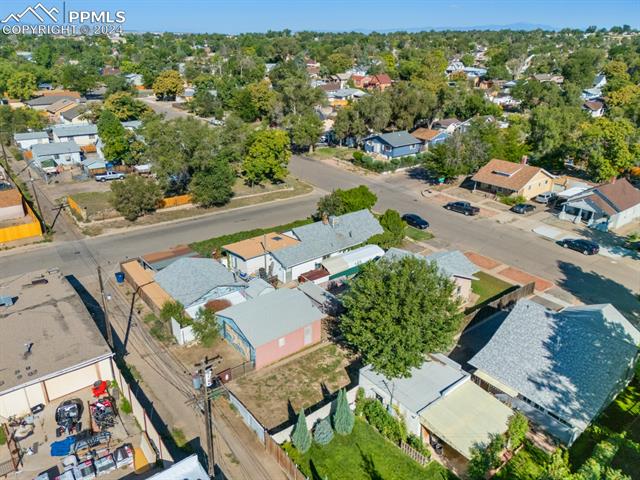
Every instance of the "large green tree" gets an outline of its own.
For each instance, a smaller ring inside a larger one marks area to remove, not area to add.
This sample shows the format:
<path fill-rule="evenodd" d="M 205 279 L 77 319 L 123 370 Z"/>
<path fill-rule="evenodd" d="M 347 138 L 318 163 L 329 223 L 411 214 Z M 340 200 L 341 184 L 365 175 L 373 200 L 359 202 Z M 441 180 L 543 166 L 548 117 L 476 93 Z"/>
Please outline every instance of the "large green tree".
<path fill-rule="evenodd" d="M 109 95 L 104 102 L 103 109 L 111 111 L 120 121 L 126 121 L 140 119 L 142 116 L 151 111 L 147 105 L 141 101 L 134 98 L 130 92 L 121 91 Z"/>
<path fill-rule="evenodd" d="M 221 156 L 217 156 L 211 162 L 193 175 L 189 188 L 191 194 L 194 202 L 204 207 L 208 207 L 225 204 L 229 201 L 233 193 L 233 186 L 236 178 L 235 173 L 231 167 L 227 159 Z"/>
<path fill-rule="evenodd" d="M 111 182 L 111 196 L 110 201 L 114 208 L 127 220 L 132 221 L 147 213 L 154 212 L 158 207 L 163 196 L 162 191 L 158 184 L 152 178 L 146 178 L 136 175 L 128 175 L 124 180 Z"/>
<path fill-rule="evenodd" d="M 9 97 L 21 100 L 27 100 L 31 98 L 36 88 L 36 77 L 30 72 L 21 71 L 15 73 L 7 82 L 6 92 Z"/>
<path fill-rule="evenodd" d="M 248 183 L 252 185 L 256 184 L 260 184 L 266 181 L 276 182 L 283 181 L 286 177 L 288 173 L 288 162 L 290 157 L 289 138 L 285 131 L 276 129 L 265 129 L 255 132 L 249 142 L 248 149 L 242 164 L 243 175 Z"/>
<path fill-rule="evenodd" d="M 293 114 L 287 117 L 285 121 L 292 143 L 299 149 L 313 151 L 313 147 L 323 133 L 323 124 L 319 117 L 314 112 L 309 112 L 305 114 Z"/>
<path fill-rule="evenodd" d="M 320 218 L 324 215 L 330 215 L 337 216 L 360 210 L 373 208 L 377 201 L 377 197 L 365 184 L 360 186 L 345 190 L 337 189 L 330 194 L 320 199 L 317 205 L 316 217 Z"/>
<path fill-rule="evenodd" d="M 372 364 L 374 369 L 390 378 L 409 376 L 411 367 L 419 367 L 428 353 L 442 351 L 450 346 L 459 327 L 462 317 L 453 282 L 440 273 L 436 264 L 411 256 L 394 260 L 384 259 L 366 264 L 352 282 L 351 287 L 342 299 L 345 311 L 340 320 L 340 327 L 346 339 L 362 356 L 364 363 Z"/>
<path fill-rule="evenodd" d="M 178 71 L 173 70 L 165 70 L 159 74 L 153 83 L 152 88 L 156 97 L 162 100 L 173 100 L 178 95 L 182 94 L 184 91 L 184 82 Z"/>
<path fill-rule="evenodd" d="M 105 109 L 101 112 L 97 127 L 99 136 L 103 143 L 102 151 L 105 158 L 110 161 L 125 161 L 129 153 L 129 140 L 126 129 L 122 125 L 114 113 L 110 110 Z"/>

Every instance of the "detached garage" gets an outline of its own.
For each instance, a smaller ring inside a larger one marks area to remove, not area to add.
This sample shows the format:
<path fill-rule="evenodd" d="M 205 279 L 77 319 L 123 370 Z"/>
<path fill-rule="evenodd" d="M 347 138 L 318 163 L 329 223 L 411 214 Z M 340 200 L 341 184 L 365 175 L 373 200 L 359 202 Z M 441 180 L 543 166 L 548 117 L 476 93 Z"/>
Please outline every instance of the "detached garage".
<path fill-rule="evenodd" d="M 0 372 L 0 418 L 27 413 L 34 405 L 45 404 L 90 386 L 98 380 L 113 380 L 112 353 L 78 295 L 61 273 L 57 271 L 43 271 L 10 278 L 0 282 L 0 325 L 3 333 L 0 337 L 0 350 L 2 354 L 2 368 Z"/>

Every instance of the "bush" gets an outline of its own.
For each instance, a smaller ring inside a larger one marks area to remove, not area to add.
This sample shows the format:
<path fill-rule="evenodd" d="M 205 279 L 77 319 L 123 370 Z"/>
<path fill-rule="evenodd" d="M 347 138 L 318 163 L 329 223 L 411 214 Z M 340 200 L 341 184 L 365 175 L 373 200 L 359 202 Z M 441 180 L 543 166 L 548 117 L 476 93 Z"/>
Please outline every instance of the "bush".
<path fill-rule="evenodd" d="M 349 406 L 345 391 L 342 388 L 338 393 L 336 404 L 336 409 L 333 418 L 333 423 L 337 434 L 344 435 L 348 435 L 352 432 L 355 421 L 354 415 Z"/>
<path fill-rule="evenodd" d="M 132 406 L 130 402 L 126 398 L 122 397 L 121 399 L 119 409 L 120 407 L 120 411 L 126 414 L 131 414 L 132 412 Z"/>
<path fill-rule="evenodd" d="M 424 444 L 422 440 L 417 436 L 413 434 L 409 434 L 407 437 L 407 442 L 410 446 L 423 455 L 427 458 L 429 458 L 431 454 L 428 448 Z"/>
<path fill-rule="evenodd" d="M 221 335 L 220 326 L 215 314 L 212 310 L 205 308 L 201 308 L 198 312 L 195 321 L 191 323 L 192 329 L 195 337 L 201 344 L 207 347 L 211 347 L 220 336 Z"/>
<path fill-rule="evenodd" d="M 111 187 L 111 196 L 110 201 L 113 207 L 127 220 L 133 221 L 146 213 L 154 212 L 158 208 L 163 197 L 160 186 L 151 178 L 147 179 L 136 175 L 128 175 L 124 180 L 112 182 Z"/>
<path fill-rule="evenodd" d="M 357 150 L 353 152 L 353 157 L 354 163 L 361 163 L 363 159 L 364 155 L 363 151 Z"/>
<path fill-rule="evenodd" d="M 499 201 L 504 204 L 507 205 L 511 206 L 522 203 L 526 203 L 527 199 L 521 195 L 517 196 L 511 196 L 499 194 L 497 196 Z"/>
<path fill-rule="evenodd" d="M 362 411 L 366 421 L 384 436 L 395 443 L 399 445 L 401 441 L 405 441 L 407 436 L 406 432 L 406 428 L 403 422 L 393 416 L 378 400 L 372 399 L 365 399 Z"/>
<path fill-rule="evenodd" d="M 307 452 L 311 446 L 312 440 L 311 435 L 308 429 L 306 422 L 306 417 L 302 408 L 299 413 L 297 422 L 292 435 L 291 439 L 294 446 L 299 452 L 303 454 Z"/>
<path fill-rule="evenodd" d="M 326 445 L 330 443 L 334 436 L 333 430 L 331 425 L 330 418 L 326 417 L 318 422 L 314 430 L 314 438 L 315 442 L 321 445 Z"/>
<path fill-rule="evenodd" d="M 365 155 L 360 151 L 356 151 L 353 155 L 352 163 L 363 168 L 379 173 L 390 171 L 394 171 L 399 168 L 414 166 L 420 164 L 421 160 L 415 156 L 410 156 L 392 159 L 388 161 L 381 161 L 373 159 L 371 156 Z"/>

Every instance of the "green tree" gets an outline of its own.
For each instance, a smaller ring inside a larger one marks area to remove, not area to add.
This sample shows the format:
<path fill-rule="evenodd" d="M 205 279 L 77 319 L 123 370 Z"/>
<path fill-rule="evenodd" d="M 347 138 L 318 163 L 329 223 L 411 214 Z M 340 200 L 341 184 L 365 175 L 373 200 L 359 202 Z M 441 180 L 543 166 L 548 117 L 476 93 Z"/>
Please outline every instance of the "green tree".
<path fill-rule="evenodd" d="M 307 452 L 311 446 L 312 442 L 312 438 L 307 426 L 306 419 L 304 412 L 304 409 L 301 409 L 299 413 L 296 425 L 293 431 L 291 439 L 294 446 L 299 452 L 303 454 Z"/>
<path fill-rule="evenodd" d="M 192 100 L 188 104 L 189 110 L 199 116 L 204 117 L 209 117 L 222 118 L 224 113 L 222 103 L 219 98 L 215 96 L 207 90 L 198 88 Z"/>
<path fill-rule="evenodd" d="M 336 432 L 340 435 L 349 435 L 353 429 L 355 421 L 355 416 L 349 406 L 345 390 L 339 390 L 336 402 L 336 408 L 333 417 L 333 425 Z"/>
<path fill-rule="evenodd" d="M 268 81 L 262 79 L 262 81 L 249 84 L 246 88 L 248 92 L 254 109 L 259 119 L 267 118 L 272 114 L 277 98 L 276 94 L 272 89 Z"/>
<path fill-rule="evenodd" d="M 569 464 L 568 453 L 564 448 L 557 448 L 552 454 L 549 462 L 545 465 L 543 473 L 539 480 L 568 480 L 574 477 L 571 473 Z"/>
<path fill-rule="evenodd" d="M 56 75 L 58 82 L 68 89 L 77 91 L 83 95 L 97 87 L 99 78 L 98 74 L 96 69 L 86 65 L 78 64 L 66 64 L 57 68 Z"/>
<path fill-rule="evenodd" d="M 221 334 L 220 329 L 220 325 L 215 314 L 212 310 L 205 308 L 199 309 L 195 319 L 191 324 L 192 329 L 195 337 L 204 347 L 212 347 Z"/>
<path fill-rule="evenodd" d="M 127 137 L 126 130 L 115 115 L 111 110 L 104 109 L 101 114 L 97 125 L 98 133 L 103 143 L 102 151 L 105 158 L 110 161 L 124 161 L 127 157 L 129 153 L 129 142 Z"/>
<path fill-rule="evenodd" d="M 323 124 L 319 117 L 313 111 L 302 115 L 298 114 L 289 116 L 284 120 L 293 144 L 300 149 L 313 151 L 313 146 L 319 139 L 323 131 Z"/>
<path fill-rule="evenodd" d="M 423 157 L 423 164 L 426 169 L 439 175 L 446 178 L 453 178 L 460 175 L 467 175 L 472 173 L 488 162 L 489 158 L 488 145 L 480 138 L 471 132 L 464 133 L 460 131 L 457 131 L 443 142 L 439 143 L 431 148 Z"/>
<path fill-rule="evenodd" d="M 493 468 L 497 468 L 501 463 L 501 454 L 505 447 L 505 440 L 503 436 L 498 434 L 492 434 L 488 445 L 476 445 L 471 448 L 471 455 L 468 472 L 469 476 L 472 480 L 484 480 L 488 471 Z"/>
<path fill-rule="evenodd" d="M 111 196 L 110 201 L 113 207 L 127 220 L 132 221 L 147 213 L 154 212 L 163 198 L 162 191 L 158 184 L 152 179 L 134 175 L 128 175 L 124 180 L 111 183 Z"/>
<path fill-rule="evenodd" d="M 120 75 L 111 75 L 104 77 L 103 81 L 106 88 L 105 94 L 107 97 L 115 93 L 120 92 L 127 92 L 131 93 L 134 91 L 132 86 L 128 83 L 125 77 Z"/>
<path fill-rule="evenodd" d="M 331 424 L 330 417 L 326 417 L 320 420 L 315 427 L 314 432 L 314 441 L 320 445 L 326 445 L 330 443 L 334 436 L 333 430 Z"/>
<path fill-rule="evenodd" d="M 246 122 L 253 122 L 258 118 L 259 114 L 250 92 L 247 88 L 237 90 L 233 96 L 232 107 L 237 115 Z"/>
<path fill-rule="evenodd" d="M 327 67 L 328 71 L 331 75 L 338 73 L 343 72 L 348 69 L 353 65 L 353 60 L 347 55 L 343 53 L 338 52 L 328 55 L 325 63 Z"/>
<path fill-rule="evenodd" d="M 584 161 L 588 170 L 597 181 L 608 181 L 629 170 L 634 164 L 634 160 L 640 152 L 638 145 L 638 132 L 628 120 L 624 119 L 611 120 L 605 117 L 601 117 L 592 122 L 585 123 L 580 127 L 581 133 L 577 157 L 580 161 Z"/>
<path fill-rule="evenodd" d="M 369 239 L 368 243 L 378 245 L 385 250 L 390 248 L 399 246 L 404 238 L 406 226 L 399 213 L 395 210 L 388 209 L 380 218 L 379 221 L 384 230 L 384 233 L 375 235 Z"/>
<path fill-rule="evenodd" d="M 264 183 L 264 181 L 279 182 L 284 180 L 288 173 L 288 162 L 291 154 L 289 146 L 290 142 L 286 131 L 275 129 L 264 129 L 256 132 L 249 141 L 249 145 L 244 159 L 242 165 L 243 174 L 247 182 L 252 185 Z"/>
<path fill-rule="evenodd" d="M 440 273 L 436 265 L 412 256 L 408 256 L 394 261 L 385 259 L 365 264 L 360 273 L 352 282 L 351 287 L 342 300 L 345 310 L 340 322 L 340 326 L 345 338 L 361 355 L 365 364 L 371 364 L 375 370 L 390 378 L 407 377 L 412 367 L 419 367 L 424 361 L 424 354 L 445 350 L 450 345 L 462 319 L 459 302 L 454 293 L 454 283 Z"/>
<path fill-rule="evenodd" d="M 139 119 L 144 115 L 151 111 L 149 107 L 141 101 L 136 99 L 129 92 L 121 91 L 112 94 L 107 97 L 104 103 L 103 109 L 111 111 L 120 121 L 126 121 Z"/>
<path fill-rule="evenodd" d="M 36 77 L 30 72 L 21 71 L 16 73 L 8 80 L 6 92 L 9 97 L 22 100 L 30 99 L 36 89 Z"/>
<path fill-rule="evenodd" d="M 172 318 L 176 321 L 181 325 L 187 323 L 187 317 L 185 313 L 184 307 L 181 302 L 175 301 L 166 301 L 162 306 L 159 316 L 164 322 L 169 323 Z"/>
<path fill-rule="evenodd" d="M 335 216 L 343 215 L 348 213 L 365 209 L 370 209 L 377 203 L 377 197 L 365 184 L 346 190 L 337 189 L 330 194 L 324 197 L 318 202 L 317 209 L 316 218 L 320 218 L 324 215 Z"/>
<path fill-rule="evenodd" d="M 164 100 L 173 100 L 178 95 L 182 94 L 184 91 L 184 82 L 178 71 L 172 70 L 165 70 L 159 74 L 153 83 L 152 89 L 157 98 Z"/>
<path fill-rule="evenodd" d="M 217 156 L 210 164 L 195 173 L 192 178 L 189 187 L 194 202 L 204 207 L 208 207 L 226 204 L 230 199 L 233 193 L 233 186 L 235 182 L 235 174 L 226 158 Z"/>
<path fill-rule="evenodd" d="M 529 430 L 529 426 L 528 419 L 521 413 L 516 411 L 509 419 L 507 433 L 508 445 L 511 450 L 515 450 L 523 443 Z"/>

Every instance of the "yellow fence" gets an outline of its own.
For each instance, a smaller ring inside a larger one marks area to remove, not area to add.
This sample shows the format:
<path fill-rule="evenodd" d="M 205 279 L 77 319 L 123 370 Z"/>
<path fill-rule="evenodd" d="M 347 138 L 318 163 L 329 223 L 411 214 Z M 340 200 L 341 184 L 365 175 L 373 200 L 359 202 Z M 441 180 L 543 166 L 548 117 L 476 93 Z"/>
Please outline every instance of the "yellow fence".
<path fill-rule="evenodd" d="M 42 231 L 41 224 L 29 206 L 25 202 L 25 207 L 27 214 L 32 220 L 31 222 L 19 225 L 2 228 L 0 228 L 0 244 L 6 243 L 31 237 L 42 236 Z"/>
<path fill-rule="evenodd" d="M 161 208 L 167 208 L 174 207 L 191 203 L 192 199 L 191 194 L 181 195 L 172 197 L 168 197 L 163 199 Z"/>
<path fill-rule="evenodd" d="M 86 213 L 84 209 L 78 205 L 76 201 L 70 196 L 68 196 L 67 199 L 67 203 L 70 209 L 72 210 L 83 219 L 86 220 Z"/>

